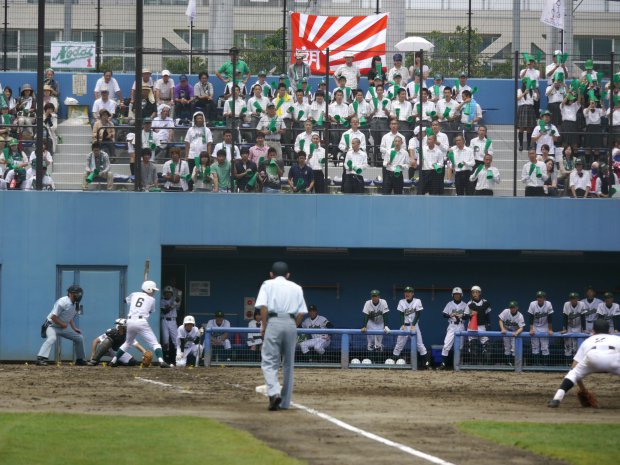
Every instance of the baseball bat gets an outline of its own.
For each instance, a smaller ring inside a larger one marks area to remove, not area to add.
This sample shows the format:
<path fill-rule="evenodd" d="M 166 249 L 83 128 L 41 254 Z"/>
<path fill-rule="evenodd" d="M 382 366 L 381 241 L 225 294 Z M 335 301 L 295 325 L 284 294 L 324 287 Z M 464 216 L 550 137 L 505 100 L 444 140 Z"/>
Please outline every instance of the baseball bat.
<path fill-rule="evenodd" d="M 145 261 L 144 270 L 144 281 L 148 280 L 149 270 L 150 272 L 150 260 L 148 257 Z"/>

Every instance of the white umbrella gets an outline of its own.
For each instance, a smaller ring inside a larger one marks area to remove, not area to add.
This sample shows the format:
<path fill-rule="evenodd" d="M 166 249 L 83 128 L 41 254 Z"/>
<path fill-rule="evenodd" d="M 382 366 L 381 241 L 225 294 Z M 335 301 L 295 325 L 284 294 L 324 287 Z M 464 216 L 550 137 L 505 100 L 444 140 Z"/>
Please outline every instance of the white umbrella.
<path fill-rule="evenodd" d="M 421 50 L 428 52 L 432 52 L 434 48 L 434 44 L 425 39 L 421 37 L 415 36 L 410 36 L 402 40 L 395 45 L 396 49 L 403 52 L 415 52 Z"/>

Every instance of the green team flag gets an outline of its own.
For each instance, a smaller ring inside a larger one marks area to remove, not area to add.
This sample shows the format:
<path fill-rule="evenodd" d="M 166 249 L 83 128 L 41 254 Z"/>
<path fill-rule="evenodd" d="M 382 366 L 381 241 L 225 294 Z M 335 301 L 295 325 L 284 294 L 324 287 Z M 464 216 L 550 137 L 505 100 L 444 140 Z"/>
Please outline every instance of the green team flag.
<path fill-rule="evenodd" d="M 300 139 L 299 144 L 301 152 L 302 151 L 304 151 L 305 139 L 301 138 L 303 139 Z"/>
<path fill-rule="evenodd" d="M 278 98 L 278 103 L 276 105 L 276 110 L 277 112 L 284 103 L 284 99 L 279 97 Z"/>
<path fill-rule="evenodd" d="M 274 117 L 270 122 L 268 129 L 271 131 L 269 132 L 276 132 L 277 125 L 276 127 L 277 119 L 277 117 Z"/>
<path fill-rule="evenodd" d="M 347 100 L 350 100 L 351 94 L 351 89 L 347 87 L 345 87 L 345 96 Z"/>
<path fill-rule="evenodd" d="M 346 134 L 346 133 L 342 136 L 344 136 L 344 138 L 347 149 L 350 147 L 350 134 Z"/>
<path fill-rule="evenodd" d="M 275 160 L 276 159 L 272 159 L 267 167 L 267 173 L 271 176 L 276 176 L 278 173 L 277 164 Z"/>
<path fill-rule="evenodd" d="M 564 82 L 564 73 L 562 72 L 557 72 L 554 76 L 555 81 L 558 82 Z"/>
<path fill-rule="evenodd" d="M 528 53 L 524 52 L 523 51 L 522 56 L 523 58 L 526 65 L 530 60 L 530 55 Z"/>
<path fill-rule="evenodd" d="M 603 76 L 604 76 L 603 72 L 597 72 L 597 81 L 598 83 L 602 83 Z"/>
<path fill-rule="evenodd" d="M 202 179 L 203 178 L 202 169 L 200 162 L 200 156 L 196 156 L 195 158 L 194 156 L 195 166 L 197 170 L 197 177 L 198 179 Z"/>
<path fill-rule="evenodd" d="M 593 83 L 593 79 L 592 75 L 588 72 L 588 75 L 587 73 L 586 78 L 589 84 L 592 84 Z"/>
<path fill-rule="evenodd" d="M 478 174 L 482 169 L 485 166 L 481 164 L 479 164 L 474 173 L 474 176 L 478 175 Z"/>
<path fill-rule="evenodd" d="M 297 90 L 302 90 L 302 83 L 303 82 L 299 81 L 297 83 Z"/>
<path fill-rule="evenodd" d="M 542 120 L 539 120 L 539 128 L 541 133 L 544 133 L 546 130 L 546 128 L 544 120 L 540 119 Z"/>
<path fill-rule="evenodd" d="M 414 86 L 414 91 L 415 95 L 418 95 L 420 90 L 420 84 L 416 83 Z"/>
<path fill-rule="evenodd" d="M 382 74 L 382 68 L 381 63 L 375 63 L 375 69 L 377 76 L 381 76 Z"/>
<path fill-rule="evenodd" d="M 529 176 L 531 176 L 534 171 L 537 167 L 538 166 L 534 163 L 531 163 L 529 171 Z"/>
<path fill-rule="evenodd" d="M 537 56 L 536 61 L 539 65 L 540 64 L 542 57 L 542 51 L 540 50 L 537 51 Z"/>
<path fill-rule="evenodd" d="M 432 118 L 430 119 L 433 119 L 436 115 L 437 114 L 436 111 L 429 111 L 425 113 L 427 114 L 426 115 Z"/>
<path fill-rule="evenodd" d="M 609 196 L 610 198 L 614 196 L 617 192 L 617 189 L 614 187 L 610 187 L 609 192 Z"/>
<path fill-rule="evenodd" d="M 537 178 L 541 178 L 542 177 L 542 173 L 541 172 L 540 167 L 536 166 L 535 172 L 536 170 L 536 176 Z"/>
<path fill-rule="evenodd" d="M 362 126 L 366 126 L 367 122 L 366 118 L 365 116 L 361 116 L 360 119 L 360 125 Z"/>
<path fill-rule="evenodd" d="M 485 155 L 489 150 L 491 146 L 492 142 L 492 140 L 488 138 L 487 138 L 487 141 L 485 142 L 484 151 Z"/>
<path fill-rule="evenodd" d="M 188 183 L 191 179 L 191 174 L 187 173 L 189 174 L 181 175 L 179 176 L 186 181 L 188 181 Z"/>
<path fill-rule="evenodd" d="M 471 91 L 472 95 L 472 96 L 476 94 L 478 91 L 477 85 L 476 87 L 475 85 Z"/>
<path fill-rule="evenodd" d="M 568 58 L 568 53 L 566 52 L 561 55 L 560 54 L 559 60 L 561 64 L 565 64 Z"/>
<path fill-rule="evenodd" d="M 400 177 L 402 174 L 401 170 L 401 166 L 399 165 L 397 165 L 394 169 L 394 176 L 396 177 Z"/>
<path fill-rule="evenodd" d="M 259 172 L 257 172 L 253 174 L 249 180 L 248 179 L 247 186 L 251 189 L 253 189 L 255 186 L 257 181 L 258 173 Z"/>
<path fill-rule="evenodd" d="M 529 87 L 530 90 L 535 90 L 537 86 L 537 81 L 535 80 L 530 80 Z"/>
<path fill-rule="evenodd" d="M 410 116 L 407 118 L 407 122 L 412 123 L 414 121 L 414 117 L 413 116 Z"/>
<path fill-rule="evenodd" d="M 493 178 L 493 173 L 491 169 L 488 169 L 487 172 L 486 177 L 488 180 L 492 180 Z M 481 164 L 480 166 L 482 166 Z"/>
<path fill-rule="evenodd" d="M 292 105 L 288 107 L 286 111 L 289 113 L 292 113 L 290 114 L 294 113 L 294 108 Z"/>
<path fill-rule="evenodd" d="M 263 110 L 259 102 L 257 101 L 256 100 L 253 104 L 253 105 L 256 109 L 256 111 L 259 115 L 260 114 L 264 111 Z"/>
<path fill-rule="evenodd" d="M 265 157 L 260 157 L 259 160 L 259 165 L 263 163 L 265 161 Z"/>
<path fill-rule="evenodd" d="M 240 111 L 240 114 L 243 115 L 245 113 L 247 113 L 247 109 L 248 110 L 246 106 L 243 106 Z"/>
<path fill-rule="evenodd" d="M 434 91 L 434 93 L 433 91 L 435 97 L 438 97 L 439 95 L 439 85 L 434 85 L 433 87 Z"/>
<path fill-rule="evenodd" d="M 598 101 L 598 99 L 596 98 L 594 90 L 589 90 L 588 92 L 589 100 L 592 101 Z"/>
<path fill-rule="evenodd" d="M 97 177 L 99 174 L 99 169 L 96 168 L 96 169 L 89 174 L 86 179 L 86 182 L 89 184 L 93 182 L 95 177 Z"/>
<path fill-rule="evenodd" d="M 456 88 L 457 94 L 460 90 L 460 82 L 458 80 L 455 82 L 455 86 L 454 87 Z"/>
<path fill-rule="evenodd" d="M 400 117 L 400 108 L 397 108 L 395 111 L 395 113 L 397 117 L 398 120 Z"/>
<path fill-rule="evenodd" d="M 352 104 L 354 109 L 354 112 L 357 114 L 359 106 L 359 102 L 356 100 L 354 100 Z"/>
<path fill-rule="evenodd" d="M 369 87 L 369 92 L 374 101 L 377 97 L 376 90 L 374 86 L 370 86 L 372 87 Z"/>
<path fill-rule="evenodd" d="M 448 119 L 450 115 L 451 109 L 450 107 L 446 107 L 443 113 L 443 117 L 444 119 Z"/>
<path fill-rule="evenodd" d="M 439 164 L 435 163 L 434 162 L 433 167 L 436 172 L 436 173 L 440 173 L 442 172 L 442 168 Z"/>

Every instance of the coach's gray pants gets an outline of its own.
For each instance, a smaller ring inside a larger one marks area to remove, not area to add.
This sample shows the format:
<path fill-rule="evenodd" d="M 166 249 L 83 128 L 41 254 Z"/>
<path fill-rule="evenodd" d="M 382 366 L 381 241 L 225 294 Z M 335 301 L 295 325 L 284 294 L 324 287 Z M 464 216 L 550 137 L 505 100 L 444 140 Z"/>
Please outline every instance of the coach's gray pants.
<path fill-rule="evenodd" d="M 47 328 L 46 333 L 47 338 L 42 345 L 38 354 L 39 357 L 49 358 L 50 353 L 53 346 L 56 342 L 58 337 L 66 338 L 72 341 L 74 346 L 75 354 L 77 360 L 82 360 L 85 358 L 83 342 L 83 336 L 72 329 L 70 325 L 63 329 L 59 327 L 55 327 L 51 326 Z"/>
<path fill-rule="evenodd" d="M 295 320 L 286 314 L 281 315 L 283 316 L 270 317 L 268 323 L 262 348 L 262 359 L 261 366 L 267 387 L 267 392 L 268 396 L 280 395 L 282 399 L 281 408 L 288 408 L 290 404 L 293 388 L 294 357 L 297 338 Z M 283 367 L 283 385 L 281 386 L 278 380 L 278 370 L 282 359 Z"/>

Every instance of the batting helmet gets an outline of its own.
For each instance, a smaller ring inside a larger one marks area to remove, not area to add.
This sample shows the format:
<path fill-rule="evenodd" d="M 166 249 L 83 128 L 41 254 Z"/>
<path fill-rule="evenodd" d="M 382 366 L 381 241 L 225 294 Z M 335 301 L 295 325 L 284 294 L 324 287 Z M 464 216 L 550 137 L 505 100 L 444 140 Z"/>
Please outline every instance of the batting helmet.
<path fill-rule="evenodd" d="M 156 286 L 158 285 L 153 281 L 147 280 L 149 281 L 145 281 L 142 285 L 142 291 L 143 291 L 147 293 L 152 293 L 159 290 Z"/>
<path fill-rule="evenodd" d="M 115 324 L 120 327 L 124 327 L 127 326 L 127 320 L 123 318 L 118 318 L 117 320 L 116 318 Z"/>
<path fill-rule="evenodd" d="M 475 291 L 481 292 L 481 288 L 478 286 L 473 286 L 471 289 L 472 292 Z"/>
<path fill-rule="evenodd" d="M 183 324 L 190 324 L 195 325 L 195 320 L 193 316 L 189 315 L 187 317 L 186 315 L 183 321 Z"/>
<path fill-rule="evenodd" d="M 164 295 L 166 293 L 173 293 L 174 291 L 173 287 L 169 285 L 165 287 L 164 287 L 163 291 Z"/>
<path fill-rule="evenodd" d="M 457 294 L 461 294 L 463 293 L 461 288 L 459 287 L 454 287 L 452 291 L 452 295 Z"/>

